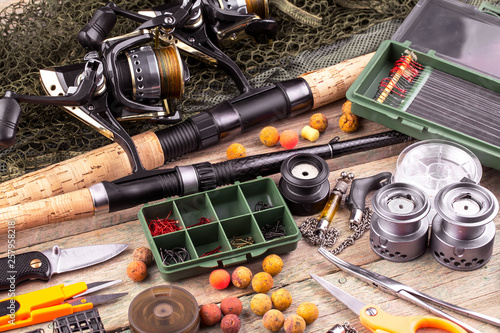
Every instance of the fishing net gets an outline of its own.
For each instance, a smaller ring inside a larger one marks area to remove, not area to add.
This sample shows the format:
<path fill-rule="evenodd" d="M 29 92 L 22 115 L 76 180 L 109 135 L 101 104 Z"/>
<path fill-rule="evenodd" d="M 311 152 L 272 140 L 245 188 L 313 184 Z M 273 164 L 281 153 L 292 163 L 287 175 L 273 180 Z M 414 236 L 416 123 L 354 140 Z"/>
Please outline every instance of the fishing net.
<path fill-rule="evenodd" d="M 289 0 L 292 4 L 321 18 L 321 24 L 317 27 L 306 25 L 279 9 L 281 0 L 270 0 L 270 14 L 279 24 L 278 36 L 272 45 L 256 45 L 250 40 L 244 40 L 222 50 L 237 63 L 250 80 L 251 84 L 256 87 L 292 78 L 309 71 L 333 65 L 343 60 L 376 50 L 380 43 L 391 36 L 416 3 L 414 0 L 381 0 L 377 1 L 329 0 Z M 103 6 L 105 2 L 93 0 L 35 0 L 11 5 L 0 12 L 0 95 L 9 89 L 24 94 L 45 95 L 39 80 L 39 69 L 82 62 L 85 52 L 76 39 L 78 32 L 88 21 L 97 8 Z M 4 181 L 110 143 L 110 141 L 60 108 L 53 106 L 32 105 L 22 103 L 23 112 L 18 127 L 16 145 L 0 150 L 0 181 Z M 191 80 L 187 83 L 185 95 L 178 106 L 186 117 L 211 107 L 239 93 L 223 71 L 215 69 L 193 59 L 187 59 Z M 120 7 L 134 11 L 144 10 L 159 3 L 146 0 L 115 1 Z M 132 135 L 151 129 L 155 130 L 164 126 L 145 122 L 123 123 L 126 130 Z M 132 31 L 138 24 L 120 17 L 111 35 L 119 35 Z M 468 1 L 476 6 L 480 1 Z"/>

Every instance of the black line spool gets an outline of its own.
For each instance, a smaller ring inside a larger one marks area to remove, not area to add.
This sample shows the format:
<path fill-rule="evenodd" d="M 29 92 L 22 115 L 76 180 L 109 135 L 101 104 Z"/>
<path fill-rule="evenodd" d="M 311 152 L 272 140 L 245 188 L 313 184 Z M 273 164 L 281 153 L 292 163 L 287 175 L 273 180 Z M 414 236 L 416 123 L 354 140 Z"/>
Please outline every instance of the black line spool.
<path fill-rule="evenodd" d="M 145 290 L 138 294 L 131 302 L 128 315 L 130 324 L 131 331 L 137 333 L 195 333 L 199 331 L 200 318 L 199 317 L 199 308 L 196 300 L 193 295 L 184 289 L 179 287 L 167 285 L 153 287 Z"/>
<path fill-rule="evenodd" d="M 329 170 L 327 163 L 321 158 L 312 154 L 301 153 L 293 156 L 283 162 L 281 168 L 281 178 L 279 182 L 279 189 L 293 215 L 308 216 L 313 215 L 321 211 L 324 207 L 328 199 L 330 188 L 328 180 Z"/>

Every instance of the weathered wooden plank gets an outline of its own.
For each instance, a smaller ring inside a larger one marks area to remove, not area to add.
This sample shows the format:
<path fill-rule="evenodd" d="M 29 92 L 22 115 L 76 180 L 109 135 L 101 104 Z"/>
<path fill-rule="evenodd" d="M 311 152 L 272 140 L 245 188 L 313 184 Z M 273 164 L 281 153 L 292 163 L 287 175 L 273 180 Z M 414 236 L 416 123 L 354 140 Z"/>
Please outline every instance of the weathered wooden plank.
<path fill-rule="evenodd" d="M 370 250 L 367 234 L 339 256 L 345 260 L 393 278 L 414 288 L 455 304 L 496 317 L 499 309 L 500 285 L 500 246 L 496 243 L 494 253 L 490 262 L 484 268 L 470 272 L 459 272 L 450 270 L 437 263 L 428 251 L 420 259 L 407 263 L 394 263 L 382 260 Z M 292 294 L 294 302 L 284 315 L 293 313 L 301 302 L 311 301 L 317 304 L 320 310 L 320 318 L 313 324 L 308 327 L 308 332 L 324 332 L 336 323 L 349 321 L 361 332 L 367 332 L 352 313 L 326 293 L 307 275 L 312 272 L 323 277 L 349 292 L 364 302 L 373 302 L 381 306 L 387 312 L 400 315 L 419 315 L 428 314 L 426 311 L 378 290 L 338 270 L 318 253 L 316 248 L 301 239 L 296 250 L 281 256 L 285 263 L 284 269 L 275 279 L 274 290 L 281 287 L 287 288 Z M 129 295 L 116 302 L 98 308 L 107 330 L 120 330 L 128 325 L 127 314 L 129 303 L 138 293 L 146 288 L 169 283 L 162 280 L 156 267 L 150 268 L 148 278 L 140 283 L 132 283 L 126 275 L 126 266 L 130 262 L 133 249 L 146 244 L 146 240 L 138 221 L 134 219 L 130 221 L 90 231 L 80 231 L 76 234 L 55 239 L 21 249 L 24 251 L 45 249 L 55 244 L 65 247 L 113 242 L 127 242 L 132 245 L 125 253 L 105 263 L 82 270 L 57 276 L 47 284 L 37 282 L 19 286 L 16 292 L 23 293 L 62 283 L 86 282 L 114 279 L 123 279 L 122 283 L 105 292 L 129 292 Z M 261 318 L 250 312 L 249 305 L 253 293 L 251 289 L 241 290 L 231 287 L 222 291 L 215 290 L 208 283 L 208 273 L 170 283 L 184 288 L 191 292 L 200 304 L 212 302 L 218 303 L 225 297 L 230 295 L 239 296 L 246 308 L 241 316 L 243 323 L 242 332 L 268 332 L 262 325 Z M 397 157 L 393 156 L 373 162 L 355 165 L 350 168 L 359 177 L 365 177 L 381 171 L 390 171 L 394 169 Z M 341 239 L 349 234 L 347 223 L 349 211 L 343 206 L 335 216 L 334 225 L 341 230 Z M 482 332 L 496 332 L 498 328 L 456 315 Z M 498 176 L 498 171 L 485 170 L 484 184 L 494 183 Z M 261 270 L 261 259 L 251 261 L 247 266 L 255 273 Z M 330 177 L 331 182 L 344 168 L 333 170 Z M 203 328 L 202 332 L 219 332 L 219 327 Z M 493 187 L 494 194 L 499 196 L 499 188 Z M 301 223 L 305 218 L 296 218 L 297 223 Z M 500 232 L 497 227 L 497 239 Z M 49 329 L 47 325 L 40 326 Z"/>

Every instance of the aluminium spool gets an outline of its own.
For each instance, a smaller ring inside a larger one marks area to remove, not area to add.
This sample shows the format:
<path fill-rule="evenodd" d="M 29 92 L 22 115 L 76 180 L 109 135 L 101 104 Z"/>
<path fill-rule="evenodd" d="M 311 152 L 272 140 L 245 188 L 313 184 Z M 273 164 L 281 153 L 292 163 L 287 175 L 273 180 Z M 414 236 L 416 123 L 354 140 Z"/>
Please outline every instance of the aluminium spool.
<path fill-rule="evenodd" d="M 463 182 L 449 185 L 441 189 L 436 196 L 434 204 L 437 214 L 433 220 L 430 244 L 431 250 L 435 259 L 444 266 L 455 270 L 468 271 L 477 269 L 485 265 L 491 257 L 493 250 L 495 234 L 495 227 L 494 220 L 499 210 L 499 203 L 495 196 L 488 190 L 480 185 Z"/>
<path fill-rule="evenodd" d="M 137 333 L 194 333 L 199 332 L 200 321 L 198 304 L 194 296 L 184 289 L 179 287 L 167 285 L 153 287 L 145 290 L 138 294 L 131 302 L 128 315 L 131 331 Z"/>
<path fill-rule="evenodd" d="M 370 230 L 370 244 L 373 251 L 384 259 L 396 262 L 403 262 L 410 261 L 417 258 L 423 254 L 427 248 L 429 224 L 427 217 L 430 210 L 430 201 L 427 195 L 419 188 L 410 184 L 402 183 L 394 183 L 385 186 L 378 190 L 374 195 L 372 199 L 372 207 L 374 211 L 372 218 Z"/>

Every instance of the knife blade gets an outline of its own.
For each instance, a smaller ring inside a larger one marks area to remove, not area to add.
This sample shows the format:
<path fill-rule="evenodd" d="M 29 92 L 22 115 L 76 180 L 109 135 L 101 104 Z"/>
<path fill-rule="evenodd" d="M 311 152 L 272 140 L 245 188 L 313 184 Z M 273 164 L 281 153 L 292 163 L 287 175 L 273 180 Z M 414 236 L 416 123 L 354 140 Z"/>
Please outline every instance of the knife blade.
<path fill-rule="evenodd" d="M 75 270 L 83 268 L 103 262 L 112 258 L 120 253 L 128 247 L 128 244 L 105 244 L 103 245 L 94 245 L 63 249 L 56 245 L 51 249 L 42 252 L 36 251 L 13 255 L 11 252 L 8 257 L 0 258 L 0 291 L 15 289 L 18 284 L 27 281 L 32 280 L 49 281 L 52 275 Z"/>

